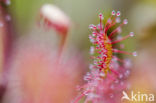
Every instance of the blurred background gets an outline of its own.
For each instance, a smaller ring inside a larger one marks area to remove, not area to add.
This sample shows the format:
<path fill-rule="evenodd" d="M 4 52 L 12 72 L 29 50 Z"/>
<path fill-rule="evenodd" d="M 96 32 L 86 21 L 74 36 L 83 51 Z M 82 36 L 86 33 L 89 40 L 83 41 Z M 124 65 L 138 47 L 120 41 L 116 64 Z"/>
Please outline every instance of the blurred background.
<path fill-rule="evenodd" d="M 88 28 L 89 24 L 98 24 L 99 22 L 98 13 L 103 13 L 105 18 L 108 18 L 111 14 L 111 10 L 117 10 L 121 11 L 121 19 L 128 18 L 128 24 L 123 29 L 122 35 L 125 35 L 132 31 L 135 33 L 135 37 L 132 39 L 128 39 L 122 42 L 125 46 L 124 50 L 130 52 L 137 51 L 138 55 L 137 57 L 128 56 L 128 58 L 132 58 L 134 64 L 131 71 L 132 71 L 129 80 L 131 84 L 131 89 L 135 91 L 139 91 L 145 93 L 149 93 L 156 94 L 156 48 L 156 0 L 11 0 L 11 5 L 3 7 L 9 16 L 10 21 L 6 23 L 6 27 L 4 29 L 0 29 L 1 37 L 0 42 L 1 40 L 0 48 L 1 52 L 0 57 L 1 76 L 2 74 L 1 78 L 6 78 L 1 80 L 2 88 L 2 103 L 22 103 L 19 101 L 23 100 L 23 103 L 43 103 L 42 100 L 43 98 L 47 100 L 50 98 L 51 102 L 47 101 L 46 103 L 68 103 L 74 98 L 77 93 L 75 89 L 77 85 L 83 84 L 83 75 L 88 71 L 90 42 L 89 41 L 88 36 L 91 32 Z M 58 58 L 56 53 L 59 47 L 60 36 L 55 30 L 51 29 L 45 29 L 43 25 L 38 25 L 39 21 L 40 9 L 44 4 L 53 4 L 59 7 L 65 14 L 69 16 L 71 23 L 67 37 L 65 48 L 65 52 L 63 58 L 63 63 L 60 67 L 55 65 L 56 59 Z M 2 14 L 0 18 L 1 22 L 4 19 L 1 19 L 3 15 Z M 50 68 L 44 72 L 44 68 Z M 24 94 L 20 93 L 24 90 Z M 54 93 L 50 93 L 50 91 L 54 91 Z M 26 100 L 31 97 L 33 99 Z M 49 71 L 53 72 L 50 75 Z M 4 89 L 7 84 L 7 89 Z M 8 29 L 9 32 L 5 33 Z M 46 89 L 39 89 L 44 88 Z"/>

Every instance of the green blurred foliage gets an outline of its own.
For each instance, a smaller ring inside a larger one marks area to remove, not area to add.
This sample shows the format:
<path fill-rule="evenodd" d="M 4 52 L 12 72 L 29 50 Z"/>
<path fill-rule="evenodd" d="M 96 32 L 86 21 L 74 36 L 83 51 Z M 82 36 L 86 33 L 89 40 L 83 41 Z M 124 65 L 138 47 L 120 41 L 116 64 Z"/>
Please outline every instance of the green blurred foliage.
<path fill-rule="evenodd" d="M 10 11 L 11 11 L 14 24 L 16 27 L 16 31 L 18 31 L 19 35 L 25 34 L 24 33 L 28 29 L 28 25 L 29 27 L 31 23 L 32 24 L 31 22 L 36 19 L 37 21 L 37 16 L 39 16 L 39 10 L 41 6 L 45 3 L 52 3 L 52 0 L 12 0 L 11 3 L 10 7 Z"/>

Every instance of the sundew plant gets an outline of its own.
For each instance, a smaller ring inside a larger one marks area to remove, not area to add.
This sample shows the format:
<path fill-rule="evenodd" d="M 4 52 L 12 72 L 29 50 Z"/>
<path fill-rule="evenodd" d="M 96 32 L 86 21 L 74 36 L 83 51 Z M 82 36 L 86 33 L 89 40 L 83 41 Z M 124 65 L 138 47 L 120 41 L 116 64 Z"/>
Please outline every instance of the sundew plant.
<path fill-rule="evenodd" d="M 100 23 L 97 25 L 92 25 L 94 24 L 89 25 L 89 29 L 91 29 L 92 33 L 93 34 L 89 35 L 89 39 L 92 44 L 90 48 L 90 53 L 92 61 L 92 62 L 89 66 L 90 72 L 87 73 L 84 77 L 84 79 L 87 83 L 82 86 L 77 87 L 81 91 L 79 96 L 72 102 L 74 103 L 78 103 L 84 96 L 85 100 L 84 103 L 120 103 L 120 102 L 122 91 L 128 89 L 128 83 L 126 80 L 129 75 L 130 75 L 130 71 L 131 63 L 129 59 L 125 58 L 121 58 L 116 55 L 114 55 L 114 53 L 118 53 L 128 55 L 138 56 L 136 52 L 129 53 L 131 52 L 122 51 L 117 48 L 116 48 L 115 44 L 116 44 L 130 37 L 134 36 L 134 32 L 130 32 L 127 36 L 123 37 L 120 35 L 122 31 L 122 27 L 127 24 L 128 24 L 128 20 L 126 19 L 125 18 L 122 22 L 120 19 L 120 15 L 121 15 L 120 11 L 115 12 L 113 9 L 111 17 L 103 24 L 103 21 L 104 17 L 102 13 L 99 14 Z M 123 45 L 120 45 L 121 48 L 123 48 Z M 115 30 L 114 28 L 115 25 Z"/>

